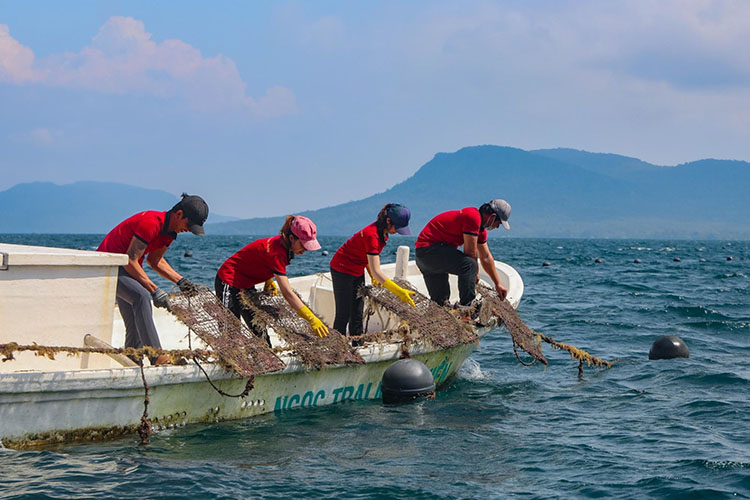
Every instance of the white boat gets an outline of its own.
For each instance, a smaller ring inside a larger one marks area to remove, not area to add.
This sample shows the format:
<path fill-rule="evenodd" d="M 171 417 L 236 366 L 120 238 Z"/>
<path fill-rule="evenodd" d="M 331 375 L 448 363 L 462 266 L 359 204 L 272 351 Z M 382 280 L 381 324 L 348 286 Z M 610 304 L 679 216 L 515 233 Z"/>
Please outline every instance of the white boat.
<path fill-rule="evenodd" d="M 15 359 L 0 363 L 0 447 L 21 448 L 84 440 L 96 440 L 136 432 L 144 412 L 144 375 L 148 388 L 148 413 L 153 431 L 195 423 L 247 418 L 269 412 L 321 406 L 345 401 L 381 398 L 380 383 L 384 370 L 402 355 L 402 342 L 370 342 L 356 349 L 365 364 L 327 366 L 319 370 L 306 370 L 290 349 L 283 350 L 284 342 L 271 331 L 269 335 L 273 346 L 282 348 L 278 356 L 285 366 L 282 370 L 255 376 L 252 389 L 246 397 L 221 396 L 208 381 L 228 394 L 241 394 L 248 380 L 215 364 L 202 363 L 205 373 L 195 364 L 146 367 L 124 366 L 108 355 L 91 353 L 73 357 L 58 353 L 54 360 L 28 352 L 14 353 Z M 116 347 L 124 344 L 124 326 L 114 303 L 118 267 L 127 263 L 126 255 L 0 243 L 0 344 L 85 347 L 84 336 L 88 334 Z M 409 344 L 410 356 L 423 362 L 431 370 L 437 387 L 454 374 L 474 349 L 473 343 L 440 350 L 424 343 Z M 323 273 L 289 279 L 293 287 L 328 325 L 332 323 L 335 307 L 329 274 Z M 154 319 L 164 349 L 188 349 L 188 337 L 192 348 L 207 348 L 169 312 L 155 308 Z M 418 290 L 425 294 L 424 282 L 414 262 L 408 260 L 409 247 L 398 247 L 397 262 L 381 266 L 386 276 L 407 280 Z M 523 293 L 523 281 L 513 268 L 501 262 L 495 263 L 504 285 L 509 288 L 508 301 L 516 308 Z M 390 320 L 386 316 L 372 316 L 367 331 L 382 331 Z M 480 338 L 497 324 L 490 323 L 476 330 Z M 454 276 L 451 290 L 457 290 Z"/>

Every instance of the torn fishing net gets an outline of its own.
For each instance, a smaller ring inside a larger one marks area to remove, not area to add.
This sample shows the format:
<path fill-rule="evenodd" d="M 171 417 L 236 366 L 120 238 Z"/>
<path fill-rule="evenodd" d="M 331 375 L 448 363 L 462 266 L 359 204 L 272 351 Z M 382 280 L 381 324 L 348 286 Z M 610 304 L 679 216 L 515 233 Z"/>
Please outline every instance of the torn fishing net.
<path fill-rule="evenodd" d="M 315 334 L 307 321 L 297 315 L 280 293 L 274 296 L 251 288 L 240 292 L 240 300 L 242 307 L 254 313 L 253 322 L 256 327 L 264 330 L 271 328 L 286 343 L 306 369 L 319 369 L 327 365 L 358 364 L 364 363 L 363 358 L 355 351 L 347 338 L 329 326 L 329 334 L 321 338 Z"/>
<path fill-rule="evenodd" d="M 382 308 L 396 316 L 400 321 L 400 327 L 396 330 L 402 333 L 402 341 L 425 341 L 437 348 L 443 349 L 477 342 L 478 338 L 473 328 L 468 324 L 459 320 L 448 311 L 417 291 L 412 284 L 407 281 L 399 279 L 393 279 L 397 284 L 403 288 L 411 290 L 415 292 L 412 297 L 415 303 L 415 307 L 405 303 L 389 291 L 382 287 L 368 286 L 361 287 L 359 293 L 370 300 L 373 305 Z"/>
<path fill-rule="evenodd" d="M 278 371 L 284 368 L 284 364 L 268 346 L 264 340 L 254 335 L 230 310 L 223 306 L 213 292 L 207 287 L 199 286 L 193 291 L 184 293 L 178 292 L 169 294 L 169 307 L 171 312 L 206 344 L 211 347 L 220 364 L 234 371 L 244 377 Z"/>

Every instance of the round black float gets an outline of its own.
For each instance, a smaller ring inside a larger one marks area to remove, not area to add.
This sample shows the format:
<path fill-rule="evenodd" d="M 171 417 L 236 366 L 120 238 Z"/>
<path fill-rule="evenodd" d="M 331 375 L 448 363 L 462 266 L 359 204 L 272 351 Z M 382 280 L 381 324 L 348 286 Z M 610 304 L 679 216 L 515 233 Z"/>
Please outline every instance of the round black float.
<path fill-rule="evenodd" d="M 635 260 L 634 258 L 634 263 L 639 264 L 642 262 L 641 259 L 637 258 Z"/>
<path fill-rule="evenodd" d="M 329 254 L 330 253 L 326 250 L 324 250 L 321 252 L 322 256 L 328 256 Z"/>
<path fill-rule="evenodd" d="M 682 260 L 678 257 L 674 257 L 673 260 L 675 262 L 679 262 Z"/>
<path fill-rule="evenodd" d="M 688 347 L 681 338 L 671 335 L 666 335 L 660 337 L 655 340 L 649 352 L 649 360 L 667 359 L 671 359 L 679 357 L 688 358 L 690 357 Z"/>
<path fill-rule="evenodd" d="M 542 264 L 542 267 L 546 267 L 551 265 L 552 264 L 548 261 L 544 261 Z"/>
<path fill-rule="evenodd" d="M 595 261 L 595 263 L 603 263 L 604 260 L 601 258 L 596 258 Z"/>
<path fill-rule="evenodd" d="M 188 250 L 184 252 L 184 257 L 192 257 L 193 255 L 192 251 Z"/>
<path fill-rule="evenodd" d="M 381 390 L 384 403 L 397 403 L 410 401 L 422 397 L 434 397 L 435 385 L 432 374 L 425 364 L 415 359 L 400 359 L 387 368 L 382 377 Z"/>

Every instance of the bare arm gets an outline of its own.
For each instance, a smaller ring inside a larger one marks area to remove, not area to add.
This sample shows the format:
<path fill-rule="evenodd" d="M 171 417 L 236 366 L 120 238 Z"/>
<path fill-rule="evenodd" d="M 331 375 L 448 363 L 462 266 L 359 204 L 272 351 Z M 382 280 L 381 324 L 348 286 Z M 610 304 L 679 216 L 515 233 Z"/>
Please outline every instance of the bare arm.
<path fill-rule="evenodd" d="M 274 275 L 276 281 L 283 296 L 288 303 L 294 311 L 297 311 L 305 305 L 293 290 L 286 275 Z"/>
<path fill-rule="evenodd" d="M 486 242 L 478 245 L 479 259 L 482 267 L 492 280 L 495 286 L 495 290 L 502 300 L 504 300 L 508 290 L 501 283 L 499 274 L 496 269 L 494 259 Z"/>
<path fill-rule="evenodd" d="M 370 271 L 371 277 L 378 281 L 381 285 L 388 279 L 383 273 L 380 267 L 380 260 L 379 255 L 371 255 L 367 254 L 368 267 Z"/>
<path fill-rule="evenodd" d="M 128 260 L 129 258 L 128 264 L 124 266 L 129 275 L 135 279 L 150 293 L 158 288 L 148 276 L 143 269 L 139 261 L 139 260 L 143 255 L 148 245 L 134 236 L 131 241 L 127 250 Z"/>
<path fill-rule="evenodd" d="M 173 269 L 163 257 L 168 247 L 164 247 L 148 254 L 147 260 L 150 266 L 161 276 L 175 283 L 176 283 L 183 277 Z"/>
<path fill-rule="evenodd" d="M 463 246 L 463 253 L 477 260 L 477 248 L 478 236 L 464 233 L 463 236 L 464 243 Z"/>

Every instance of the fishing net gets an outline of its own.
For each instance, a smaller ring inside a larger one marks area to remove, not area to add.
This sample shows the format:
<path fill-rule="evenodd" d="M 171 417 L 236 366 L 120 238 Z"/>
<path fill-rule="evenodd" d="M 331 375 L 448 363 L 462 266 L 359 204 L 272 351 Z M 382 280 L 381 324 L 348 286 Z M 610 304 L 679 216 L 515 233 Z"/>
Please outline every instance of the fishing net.
<path fill-rule="evenodd" d="M 240 292 L 240 301 L 243 307 L 251 311 L 253 315 L 253 325 L 264 330 L 270 328 L 286 343 L 306 369 L 319 369 L 327 365 L 356 364 L 364 363 L 363 359 L 353 348 L 348 339 L 339 332 L 329 327 L 329 334 L 321 338 L 315 334 L 307 321 L 297 315 L 281 294 L 273 296 L 267 293 L 258 291 L 254 289 L 247 289 Z"/>
<path fill-rule="evenodd" d="M 532 356 L 532 363 L 538 361 L 546 365 L 549 363 L 542 353 L 541 346 L 542 341 L 549 343 L 553 348 L 567 351 L 573 359 L 579 361 L 579 376 L 583 371 L 583 363 L 592 366 L 610 368 L 613 363 L 594 356 L 583 350 L 571 345 L 556 341 L 552 338 L 530 329 L 507 300 L 501 300 L 492 288 L 478 282 L 476 290 L 482 297 L 482 307 L 489 303 L 492 313 L 500 319 L 511 334 L 514 351 L 519 360 L 524 364 L 528 364 L 519 359 L 516 347 L 519 347 Z"/>
<path fill-rule="evenodd" d="M 417 291 L 409 281 L 393 279 L 401 287 L 415 292 L 412 296 L 415 303 L 415 307 L 405 303 L 385 288 L 372 286 L 361 287 L 359 293 L 370 300 L 369 306 L 384 309 L 400 319 L 398 330 L 406 341 L 426 341 L 435 347 L 443 349 L 454 347 L 461 344 L 475 343 L 478 339 L 477 335 L 471 325 L 461 321 L 448 311 Z"/>
<path fill-rule="evenodd" d="M 264 340 L 256 336 L 228 309 L 220 303 L 218 299 L 209 288 L 200 286 L 193 291 L 184 293 L 173 293 L 169 295 L 169 306 L 172 313 L 205 343 L 212 348 L 213 354 L 222 365 L 233 370 L 244 377 L 250 377 L 258 374 L 278 371 L 284 368 L 284 364 L 268 346 Z"/>

